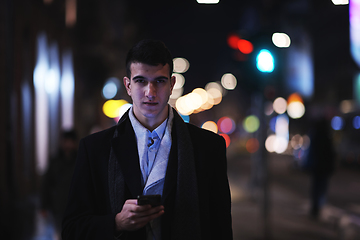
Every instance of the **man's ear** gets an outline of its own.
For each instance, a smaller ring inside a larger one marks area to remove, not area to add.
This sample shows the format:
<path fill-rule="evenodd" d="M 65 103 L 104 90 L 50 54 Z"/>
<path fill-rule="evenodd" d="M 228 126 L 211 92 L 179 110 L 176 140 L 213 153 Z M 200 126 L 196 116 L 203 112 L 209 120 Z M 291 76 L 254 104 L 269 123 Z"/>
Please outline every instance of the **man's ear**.
<path fill-rule="evenodd" d="M 126 76 L 123 78 L 123 82 L 129 96 L 131 96 L 131 80 L 127 77 Z"/>
<path fill-rule="evenodd" d="M 171 91 L 172 91 L 176 82 L 176 78 L 173 74 L 173 76 L 171 76 L 170 81 L 171 87 Z"/>

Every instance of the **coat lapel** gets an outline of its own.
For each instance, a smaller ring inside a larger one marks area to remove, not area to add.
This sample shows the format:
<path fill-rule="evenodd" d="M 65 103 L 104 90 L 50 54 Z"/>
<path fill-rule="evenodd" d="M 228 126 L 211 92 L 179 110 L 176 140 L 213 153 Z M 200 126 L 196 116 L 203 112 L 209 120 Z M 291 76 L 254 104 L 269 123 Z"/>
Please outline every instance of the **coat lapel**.
<path fill-rule="evenodd" d="M 112 142 L 111 142 L 115 155 L 122 170 L 126 184 L 130 191 L 133 198 L 136 198 L 137 196 L 142 194 L 141 179 L 141 174 L 138 153 L 136 141 L 134 132 L 128 117 L 119 123 L 118 128 L 118 136 L 112 139 Z"/>
<path fill-rule="evenodd" d="M 177 177 L 178 159 L 177 138 L 175 124 L 173 124 L 172 131 L 171 130 L 172 139 L 172 143 L 170 152 L 169 157 L 165 180 L 163 192 L 163 202 L 165 202 L 169 196 L 172 191 L 172 190 L 176 189 Z M 177 115 L 174 110 L 174 117 L 173 122 L 178 121 L 177 116 Z"/>

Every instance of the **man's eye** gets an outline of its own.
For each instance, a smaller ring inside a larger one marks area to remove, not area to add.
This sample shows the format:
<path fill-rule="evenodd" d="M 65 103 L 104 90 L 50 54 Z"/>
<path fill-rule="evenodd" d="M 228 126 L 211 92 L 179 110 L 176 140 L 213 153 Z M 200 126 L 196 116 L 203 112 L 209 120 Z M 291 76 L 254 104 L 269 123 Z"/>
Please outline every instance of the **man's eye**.
<path fill-rule="evenodd" d="M 158 79 L 157 82 L 160 83 L 164 83 L 166 81 L 162 79 Z"/>
<path fill-rule="evenodd" d="M 134 82 L 138 83 L 144 83 L 145 81 L 141 79 L 139 79 Z"/>

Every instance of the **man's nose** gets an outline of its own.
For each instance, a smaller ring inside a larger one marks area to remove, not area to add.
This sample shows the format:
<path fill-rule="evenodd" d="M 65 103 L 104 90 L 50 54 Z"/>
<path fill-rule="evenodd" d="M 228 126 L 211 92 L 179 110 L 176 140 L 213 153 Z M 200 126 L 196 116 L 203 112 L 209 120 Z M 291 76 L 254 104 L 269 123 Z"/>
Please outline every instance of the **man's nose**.
<path fill-rule="evenodd" d="M 156 97 L 156 91 L 157 93 L 156 86 L 155 84 L 150 82 L 147 87 L 146 91 L 146 95 L 148 98 L 152 98 Z"/>

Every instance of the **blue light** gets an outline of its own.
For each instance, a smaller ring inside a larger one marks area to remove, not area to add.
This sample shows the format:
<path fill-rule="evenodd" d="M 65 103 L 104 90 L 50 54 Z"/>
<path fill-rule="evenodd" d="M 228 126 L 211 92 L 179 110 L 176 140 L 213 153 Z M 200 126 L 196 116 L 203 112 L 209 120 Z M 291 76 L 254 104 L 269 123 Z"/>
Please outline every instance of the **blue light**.
<path fill-rule="evenodd" d="M 331 121 L 331 125 L 334 130 L 340 130 L 342 129 L 344 124 L 344 120 L 340 117 L 338 116 L 334 116 L 336 117 L 333 117 Z"/>
<path fill-rule="evenodd" d="M 262 49 L 257 56 L 256 61 L 256 65 L 259 71 L 268 73 L 273 72 L 275 66 L 274 65 L 274 59 L 270 51 L 266 50 L 267 49 Z"/>
<path fill-rule="evenodd" d="M 360 116 L 355 116 L 353 119 L 353 126 L 355 129 L 359 129 L 360 127 Z"/>
<path fill-rule="evenodd" d="M 120 80 L 114 77 L 112 77 L 107 80 L 103 88 L 102 93 L 104 98 L 107 99 L 111 99 L 115 97 L 118 92 L 118 91 L 120 87 Z"/>
<path fill-rule="evenodd" d="M 185 122 L 189 123 L 190 119 L 191 118 L 187 115 L 183 115 L 181 113 L 180 115 L 183 119 Z"/>

